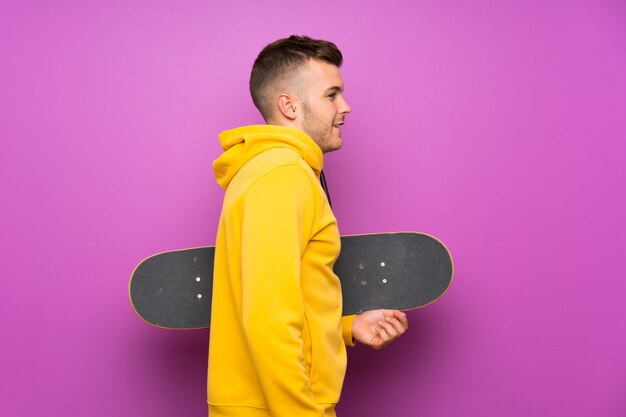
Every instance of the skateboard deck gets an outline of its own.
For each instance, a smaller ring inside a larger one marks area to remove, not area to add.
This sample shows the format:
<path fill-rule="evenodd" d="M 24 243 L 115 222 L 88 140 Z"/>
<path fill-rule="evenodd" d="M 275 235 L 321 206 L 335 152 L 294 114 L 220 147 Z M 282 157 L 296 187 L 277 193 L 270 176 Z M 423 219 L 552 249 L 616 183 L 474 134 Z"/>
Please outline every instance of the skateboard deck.
<path fill-rule="evenodd" d="M 343 316 L 380 308 L 406 310 L 416 309 L 432 303 L 444 294 L 450 286 L 453 276 L 453 263 L 449 252 L 443 243 L 434 237 L 423 233 L 403 232 L 341 236 L 341 253 L 333 269 L 341 281 L 343 300 Z M 201 247 L 160 253 L 144 259 L 133 271 L 129 286 L 130 299 L 135 312 L 143 319 L 154 326 L 171 329 L 207 329 L 210 325 L 214 247 Z"/>

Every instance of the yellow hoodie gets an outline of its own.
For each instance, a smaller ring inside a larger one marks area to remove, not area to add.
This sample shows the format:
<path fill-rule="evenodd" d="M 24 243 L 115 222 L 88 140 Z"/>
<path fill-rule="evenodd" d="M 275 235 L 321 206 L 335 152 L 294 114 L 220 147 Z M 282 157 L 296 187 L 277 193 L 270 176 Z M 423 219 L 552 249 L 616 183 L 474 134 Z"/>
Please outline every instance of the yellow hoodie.
<path fill-rule="evenodd" d="M 335 416 L 334 407 L 339 399 L 346 368 L 346 344 L 353 345 L 351 329 L 354 316 L 341 317 L 342 303 L 340 282 L 332 268 L 340 250 L 340 240 L 336 221 L 319 181 L 324 156 L 315 142 L 301 130 L 281 126 L 259 125 L 243 127 L 221 133 L 220 139 L 224 152 L 213 164 L 217 182 L 226 189 L 216 242 L 209 353 L 208 386 L 209 416 L 214 417 L 284 417 Z"/>

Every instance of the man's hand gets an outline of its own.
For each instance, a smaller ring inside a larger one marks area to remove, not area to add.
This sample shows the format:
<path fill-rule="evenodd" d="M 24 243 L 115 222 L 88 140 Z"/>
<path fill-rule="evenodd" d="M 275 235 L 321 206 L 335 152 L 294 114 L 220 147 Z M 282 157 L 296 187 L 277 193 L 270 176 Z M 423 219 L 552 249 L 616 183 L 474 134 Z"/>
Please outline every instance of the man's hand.
<path fill-rule="evenodd" d="M 388 345 L 402 335 L 408 328 L 408 322 L 405 314 L 398 310 L 387 310 L 381 309 L 379 310 L 373 310 L 365 312 L 356 316 L 353 322 L 352 331 L 353 337 L 359 342 L 376 349 L 380 349 Z"/>

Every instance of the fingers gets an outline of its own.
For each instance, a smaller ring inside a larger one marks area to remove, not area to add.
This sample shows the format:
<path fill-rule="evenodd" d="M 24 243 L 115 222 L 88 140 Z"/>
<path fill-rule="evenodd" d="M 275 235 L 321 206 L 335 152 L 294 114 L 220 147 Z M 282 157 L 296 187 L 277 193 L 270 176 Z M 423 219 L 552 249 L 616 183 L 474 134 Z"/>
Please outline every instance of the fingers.
<path fill-rule="evenodd" d="M 394 318 L 392 319 L 387 319 L 387 323 L 391 325 L 397 334 L 400 335 L 404 333 L 408 327 L 399 320 Z"/>
<path fill-rule="evenodd" d="M 396 311 L 396 313 L 394 316 L 398 319 L 402 326 L 404 330 L 408 329 L 408 320 L 406 314 L 400 311 Z"/>
<path fill-rule="evenodd" d="M 376 329 L 376 333 L 378 337 L 378 340 L 374 343 L 372 347 L 376 349 L 380 349 L 388 345 L 393 340 L 391 336 L 389 335 L 384 327 L 385 323 L 381 321 Z"/>
<path fill-rule="evenodd" d="M 396 330 L 391 324 L 384 321 L 379 321 L 376 330 L 377 335 L 379 340 L 374 347 L 378 349 L 385 347 L 396 339 L 400 335 Z"/>
<path fill-rule="evenodd" d="M 378 326 L 376 331 L 381 341 L 379 348 L 381 348 L 387 345 L 405 333 L 408 327 L 408 321 L 405 314 L 397 310 L 392 311 L 385 311 L 386 314 L 384 314 L 385 320 L 379 320 L 377 323 Z"/>
<path fill-rule="evenodd" d="M 378 332 L 380 336 L 383 341 L 387 341 L 397 336 L 398 334 L 397 330 L 389 323 L 384 321 L 379 321 L 378 324 Z"/>
<path fill-rule="evenodd" d="M 403 312 L 399 310 L 393 310 L 385 316 L 390 317 L 394 317 L 399 320 L 401 321 L 405 321 L 406 323 L 406 314 Z"/>
<path fill-rule="evenodd" d="M 408 327 L 408 320 L 405 313 L 399 310 L 386 310 L 384 315 L 387 322 L 391 323 L 395 327 L 398 332 L 403 333 Z"/>
<path fill-rule="evenodd" d="M 384 327 L 389 335 L 395 338 L 405 333 L 408 327 L 406 323 L 402 323 L 401 321 L 394 318 L 392 319 L 389 318 L 384 322 L 379 323 L 379 326 Z"/>
<path fill-rule="evenodd" d="M 381 309 L 377 310 L 371 310 L 357 315 L 353 323 L 353 335 L 356 340 L 377 349 L 381 349 L 397 339 L 406 332 L 408 325 L 406 314 L 398 310 L 392 310 Z"/>
<path fill-rule="evenodd" d="M 399 337 L 405 332 L 404 328 L 396 320 L 396 326 L 384 321 L 379 321 L 378 324 L 377 333 L 381 341 L 379 348 L 384 347 Z"/>

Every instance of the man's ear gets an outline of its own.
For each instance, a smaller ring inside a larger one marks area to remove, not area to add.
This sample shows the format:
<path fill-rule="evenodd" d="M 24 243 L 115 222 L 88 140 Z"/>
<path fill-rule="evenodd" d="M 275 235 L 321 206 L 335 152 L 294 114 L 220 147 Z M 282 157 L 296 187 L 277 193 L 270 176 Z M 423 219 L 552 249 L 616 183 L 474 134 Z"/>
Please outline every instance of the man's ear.
<path fill-rule="evenodd" d="M 282 93 L 277 98 L 277 102 L 279 109 L 283 116 L 284 116 L 290 120 L 295 120 L 297 115 L 296 110 L 297 110 L 296 103 L 297 99 L 294 97 L 286 93 Z"/>

